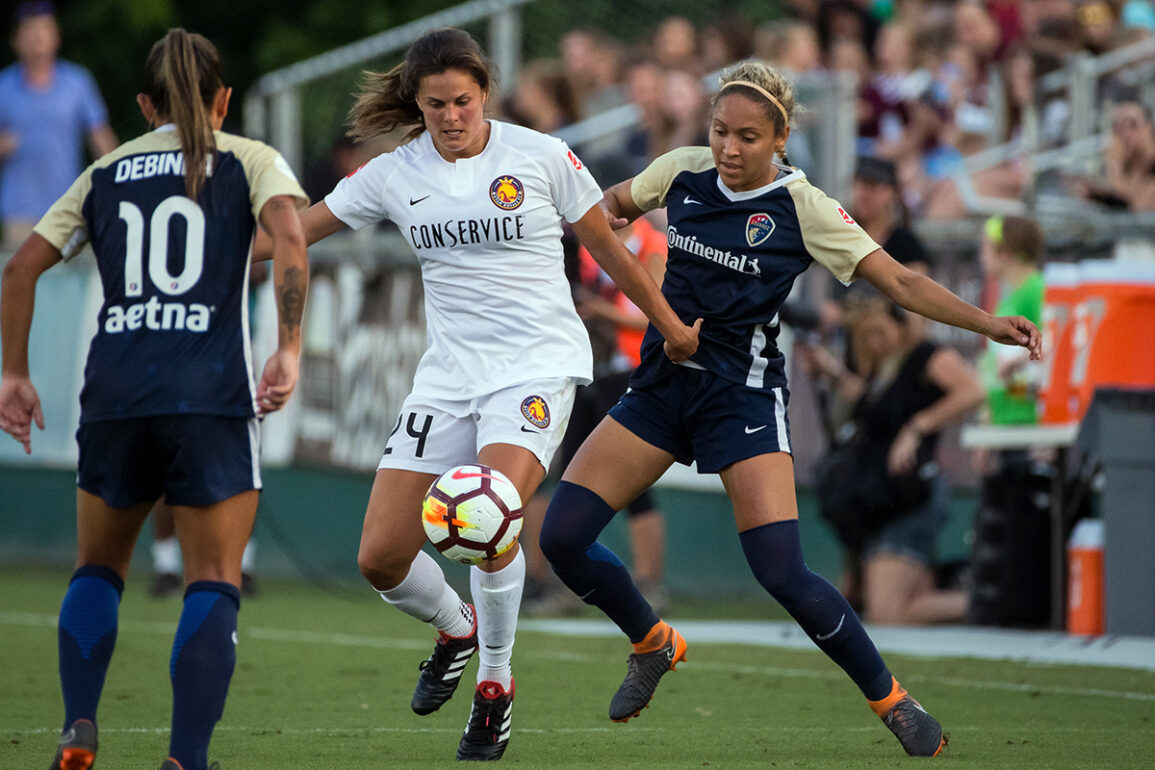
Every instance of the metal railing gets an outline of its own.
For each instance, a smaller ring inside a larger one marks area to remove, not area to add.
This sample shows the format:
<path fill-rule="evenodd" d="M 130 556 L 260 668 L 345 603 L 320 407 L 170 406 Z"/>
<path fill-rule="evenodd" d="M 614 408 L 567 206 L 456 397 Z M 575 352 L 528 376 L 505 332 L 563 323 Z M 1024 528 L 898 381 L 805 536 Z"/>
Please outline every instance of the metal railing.
<path fill-rule="evenodd" d="M 244 129 L 247 136 L 265 141 L 276 147 L 296 171 L 302 172 L 303 156 L 301 87 L 308 83 L 380 57 L 400 51 L 427 32 L 444 26 L 460 26 L 488 19 L 488 51 L 492 52 L 497 69 L 513 83 L 519 70 L 522 32 L 520 8 L 532 0 L 472 0 L 269 73 L 261 77 L 246 94 L 244 108 Z"/>

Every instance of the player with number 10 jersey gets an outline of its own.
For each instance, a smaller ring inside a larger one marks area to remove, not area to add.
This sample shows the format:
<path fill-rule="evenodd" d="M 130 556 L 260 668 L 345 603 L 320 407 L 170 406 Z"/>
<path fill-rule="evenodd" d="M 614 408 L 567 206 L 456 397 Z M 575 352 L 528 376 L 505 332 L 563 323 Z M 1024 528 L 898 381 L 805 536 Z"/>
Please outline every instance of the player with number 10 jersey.
<path fill-rule="evenodd" d="M 88 356 L 81 399 L 81 423 L 166 414 L 204 414 L 231 417 L 252 417 L 256 412 L 247 302 L 250 249 L 257 216 L 266 202 L 279 194 L 306 200 L 296 178 L 279 153 L 262 143 L 216 131 L 217 154 L 208 161 L 211 184 L 206 186 L 198 204 L 185 195 L 184 160 L 176 133 L 171 123 L 125 144 L 88 167 L 35 228 L 69 260 L 91 240 L 103 286 L 103 302 Z"/>

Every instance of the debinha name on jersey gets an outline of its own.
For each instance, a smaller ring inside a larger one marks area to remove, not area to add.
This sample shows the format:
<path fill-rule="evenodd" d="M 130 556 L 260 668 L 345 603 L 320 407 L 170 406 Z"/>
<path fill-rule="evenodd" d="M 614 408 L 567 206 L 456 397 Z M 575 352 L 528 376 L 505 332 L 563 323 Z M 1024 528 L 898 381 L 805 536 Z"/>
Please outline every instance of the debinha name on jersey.
<path fill-rule="evenodd" d="M 452 248 L 461 245 L 473 245 L 481 243 L 520 240 L 524 237 L 524 215 L 497 216 L 480 219 L 470 219 L 448 220 L 442 223 L 423 224 L 410 226 L 411 241 L 415 249 L 444 248 Z"/>
<path fill-rule="evenodd" d="M 202 333 L 208 330 L 211 317 L 210 307 L 197 303 L 184 304 L 177 302 L 160 302 L 155 295 L 146 302 L 132 304 L 124 306 L 116 305 L 109 306 L 103 328 L 107 334 L 117 334 L 127 331 L 135 331 L 143 327 L 155 331 L 181 330 Z"/>
<path fill-rule="evenodd" d="M 119 160 L 116 164 L 114 180 L 116 184 L 148 178 L 155 176 L 164 175 L 184 176 L 185 172 L 184 154 L 179 151 L 163 152 L 137 155 Z M 206 159 L 206 174 L 212 176 L 212 155 Z"/>
<path fill-rule="evenodd" d="M 694 236 L 684 236 L 679 234 L 674 226 L 669 226 L 667 233 L 669 248 L 676 248 L 706 259 L 733 270 L 756 276 L 762 274 L 758 265 L 758 258 L 748 258 L 745 254 L 735 255 L 730 250 L 722 250 L 702 243 Z"/>

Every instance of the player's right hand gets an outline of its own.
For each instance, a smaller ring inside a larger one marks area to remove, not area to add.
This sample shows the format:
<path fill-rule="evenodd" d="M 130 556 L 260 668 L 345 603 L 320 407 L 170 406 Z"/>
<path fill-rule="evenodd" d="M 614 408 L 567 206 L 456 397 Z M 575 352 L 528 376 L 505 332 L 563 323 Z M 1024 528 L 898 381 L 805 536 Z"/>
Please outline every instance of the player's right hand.
<path fill-rule="evenodd" d="M 0 429 L 8 433 L 17 441 L 21 443 L 26 454 L 31 454 L 31 425 L 34 420 L 39 430 L 44 430 L 44 420 L 39 397 L 35 388 L 27 377 L 9 375 L 0 380 Z"/>
<path fill-rule="evenodd" d="M 702 319 L 698 317 L 691 326 L 682 326 L 678 338 L 667 337 L 664 343 L 664 351 L 673 363 L 680 363 L 689 359 L 696 351 L 698 347 L 698 337 L 700 328 L 702 324 Z"/>

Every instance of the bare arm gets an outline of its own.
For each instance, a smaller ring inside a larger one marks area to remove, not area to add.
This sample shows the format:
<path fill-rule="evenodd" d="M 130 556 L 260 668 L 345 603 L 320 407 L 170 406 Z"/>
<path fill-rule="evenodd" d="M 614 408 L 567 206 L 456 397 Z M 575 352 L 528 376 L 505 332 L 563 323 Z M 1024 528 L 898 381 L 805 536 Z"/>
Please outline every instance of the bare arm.
<path fill-rule="evenodd" d="M 305 236 L 295 199 L 289 196 L 274 196 L 263 206 L 261 213 L 261 221 L 268 234 L 273 265 L 274 292 L 278 319 L 278 349 L 270 358 L 265 367 L 257 394 L 259 407 L 263 413 L 274 411 L 282 407 L 291 395 L 296 383 L 301 345 L 301 329 L 309 276 Z"/>
<path fill-rule="evenodd" d="M 697 349 L 697 332 L 702 320 L 697 319 L 692 327 L 684 324 L 669 305 L 659 288 L 637 259 L 612 232 L 606 218 L 606 208 L 595 206 L 573 225 L 574 231 L 593 257 L 628 298 L 642 310 L 666 340 L 665 345 L 667 355 L 676 363 L 688 359 Z"/>
<path fill-rule="evenodd" d="M 856 269 L 855 277 L 864 279 L 900 306 L 933 320 L 981 333 L 997 343 L 1022 346 L 1028 349 L 1032 360 L 1041 358 L 1041 336 L 1034 324 L 1021 316 L 995 317 L 968 303 L 928 277 L 914 272 L 897 262 L 881 248 L 862 258 Z"/>
<path fill-rule="evenodd" d="M 324 201 L 319 201 L 298 214 L 306 245 L 311 245 L 324 238 L 345 228 L 345 224 L 334 215 Z M 252 261 L 263 261 L 273 257 L 273 243 L 266 228 L 258 228 L 254 238 L 253 253 Z"/>
<path fill-rule="evenodd" d="M 29 378 L 28 359 L 28 339 L 34 311 L 36 284 L 41 274 L 61 260 L 61 253 L 48 241 L 34 232 L 20 247 L 5 267 L 0 292 L 0 350 L 2 354 L 2 378 L 0 382 L 0 430 L 6 431 L 22 444 L 26 453 L 30 453 L 31 424 L 34 420 L 38 428 L 43 429 L 44 420 L 38 395 Z"/>
<path fill-rule="evenodd" d="M 934 352 L 928 361 L 926 371 L 929 381 L 943 391 L 943 395 L 931 405 L 912 415 L 899 432 L 891 446 L 888 455 L 888 467 L 892 473 L 902 473 L 913 469 L 917 460 L 917 451 L 923 437 L 935 433 L 967 416 L 984 401 L 985 393 L 977 374 L 958 352 L 949 348 L 940 348 Z"/>
<path fill-rule="evenodd" d="M 99 158 L 115 149 L 119 144 L 118 140 L 115 134 L 109 126 L 103 124 L 92 129 L 88 135 L 88 142 L 91 153 L 95 158 Z"/>

